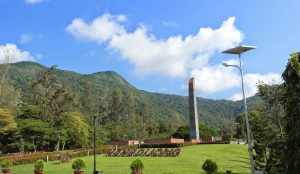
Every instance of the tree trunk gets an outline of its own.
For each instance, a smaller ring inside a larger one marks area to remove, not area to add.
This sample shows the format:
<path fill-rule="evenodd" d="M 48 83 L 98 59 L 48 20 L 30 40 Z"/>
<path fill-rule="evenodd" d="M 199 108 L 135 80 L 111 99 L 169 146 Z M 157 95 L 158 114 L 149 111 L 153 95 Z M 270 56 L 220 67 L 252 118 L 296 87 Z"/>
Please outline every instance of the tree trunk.
<path fill-rule="evenodd" d="M 63 143 L 62 147 L 62 151 L 64 151 L 65 145 L 67 143 Z"/>

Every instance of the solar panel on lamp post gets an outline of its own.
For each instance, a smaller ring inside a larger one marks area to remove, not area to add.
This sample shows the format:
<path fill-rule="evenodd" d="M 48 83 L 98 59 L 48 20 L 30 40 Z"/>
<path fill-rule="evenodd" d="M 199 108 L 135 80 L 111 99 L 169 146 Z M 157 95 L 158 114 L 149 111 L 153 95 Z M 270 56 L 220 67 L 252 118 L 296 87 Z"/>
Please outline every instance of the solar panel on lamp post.
<path fill-rule="evenodd" d="M 228 67 L 230 67 L 229 66 L 238 68 L 240 72 L 242 85 L 242 89 L 244 104 L 245 114 L 246 128 L 247 134 L 248 150 L 250 159 L 251 169 L 251 173 L 254 174 L 255 174 L 254 162 L 253 157 L 253 152 L 251 140 L 250 135 L 250 131 L 248 115 L 247 107 L 247 103 L 245 95 L 244 86 L 243 72 L 242 67 L 241 54 L 243 54 L 245 52 L 257 48 L 253 46 L 249 46 L 241 45 L 224 51 L 222 53 L 230 54 L 234 54 L 239 56 L 239 66 L 237 65 L 230 65 L 226 63 L 222 62 L 223 66 Z"/>

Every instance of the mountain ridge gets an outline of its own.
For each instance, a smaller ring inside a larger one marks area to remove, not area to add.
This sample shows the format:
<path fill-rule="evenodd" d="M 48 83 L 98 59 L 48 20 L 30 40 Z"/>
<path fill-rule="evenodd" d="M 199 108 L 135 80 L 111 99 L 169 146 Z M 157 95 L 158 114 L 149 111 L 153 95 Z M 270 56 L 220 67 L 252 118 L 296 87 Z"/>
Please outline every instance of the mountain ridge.
<path fill-rule="evenodd" d="M 152 107 L 156 116 L 157 121 L 169 121 L 173 112 L 178 112 L 183 120 L 186 122 L 188 121 L 188 97 L 180 95 L 172 94 L 154 93 L 139 89 L 130 84 L 129 82 L 115 71 L 111 71 L 97 72 L 89 74 L 81 74 L 76 72 L 58 69 L 55 73 L 60 81 L 64 85 L 72 91 L 81 95 L 82 91 L 80 86 L 83 80 L 88 80 L 91 84 L 93 97 L 97 105 L 99 104 L 99 96 L 105 93 L 109 96 L 114 88 L 118 88 L 122 91 L 124 95 L 132 94 L 135 100 L 139 102 L 142 105 L 147 105 Z M 215 100 L 197 97 L 198 111 L 200 120 L 209 126 L 217 128 L 221 124 L 224 119 L 231 119 L 243 111 L 243 105 L 242 101 L 233 101 L 222 99 Z M 36 62 L 29 62 L 19 62 L 11 64 L 9 72 L 9 78 L 14 86 L 16 88 L 21 90 L 23 95 L 28 95 L 30 92 L 29 85 L 30 87 L 30 81 L 34 80 L 38 73 L 49 68 Z M 260 101 L 259 97 L 253 96 L 255 97 L 248 98 L 249 109 L 253 108 L 255 102 Z"/>

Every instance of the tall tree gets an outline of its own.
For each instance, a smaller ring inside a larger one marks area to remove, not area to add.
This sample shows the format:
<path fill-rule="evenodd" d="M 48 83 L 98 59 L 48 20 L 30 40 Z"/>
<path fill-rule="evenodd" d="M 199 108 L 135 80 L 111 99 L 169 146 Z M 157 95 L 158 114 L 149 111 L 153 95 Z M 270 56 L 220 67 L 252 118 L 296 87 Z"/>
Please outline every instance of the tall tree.
<path fill-rule="evenodd" d="M 0 107 L 8 109 L 12 112 L 13 115 L 17 115 L 19 114 L 19 110 L 18 106 L 21 102 L 20 97 L 21 99 L 21 96 L 20 91 L 16 90 L 11 84 L 8 78 L 7 77 L 9 72 L 10 64 L 11 60 L 13 59 L 15 55 L 14 50 L 13 50 L 6 48 L 4 51 L 4 56 L 3 61 L 4 59 L 2 66 L 0 61 Z"/>
<path fill-rule="evenodd" d="M 285 115 L 285 111 L 282 102 L 284 90 L 283 86 L 279 85 L 269 85 L 262 83 L 264 82 L 259 82 L 257 86 L 258 86 L 258 93 L 261 98 L 264 102 L 265 106 L 264 106 L 263 110 L 266 115 L 271 123 L 276 125 L 279 131 L 282 141 L 284 140 L 284 136 L 285 118 L 284 120 Z"/>
<path fill-rule="evenodd" d="M 237 123 L 237 138 L 247 139 L 246 138 L 245 119 L 245 114 L 243 113 L 241 114 L 239 114 L 235 119 L 235 123 Z"/>
<path fill-rule="evenodd" d="M 136 139 L 137 137 L 137 130 L 139 125 L 137 123 L 136 116 L 137 118 L 136 104 L 132 95 L 133 94 L 130 94 L 126 96 L 126 104 L 125 108 L 126 122 L 125 126 L 126 128 L 126 138 L 131 139 Z"/>
<path fill-rule="evenodd" d="M 154 113 L 153 108 L 150 108 L 152 107 L 146 105 L 144 108 L 143 115 L 143 119 L 145 123 L 146 127 L 146 131 L 147 131 L 149 136 L 151 137 L 151 136 L 153 137 L 157 131 L 158 123 L 156 122 Z"/>
<path fill-rule="evenodd" d="M 75 112 L 66 112 L 62 114 L 64 117 L 64 123 L 63 128 L 64 128 L 60 135 L 61 135 L 64 141 L 63 142 L 63 147 L 64 147 L 66 143 L 67 145 L 72 147 L 79 148 L 84 147 L 88 145 L 90 141 L 89 142 L 90 136 L 90 128 L 86 121 L 81 113 Z"/>
<path fill-rule="evenodd" d="M 236 132 L 236 127 L 234 122 L 230 120 L 224 120 L 221 125 L 221 135 L 229 135 L 231 136 L 235 134 Z"/>
<path fill-rule="evenodd" d="M 107 94 L 105 91 L 103 94 L 102 92 L 99 98 L 99 102 L 98 111 L 100 115 L 99 116 L 99 120 L 96 122 L 101 126 L 103 126 L 109 123 L 109 113 L 108 115 L 109 109 L 109 104 L 107 98 Z"/>
<path fill-rule="evenodd" d="M 85 80 L 82 85 L 83 90 L 82 97 L 82 105 L 84 113 L 89 114 L 90 114 L 94 113 L 95 109 L 94 110 L 95 106 L 95 103 L 92 92 L 92 87 L 90 82 L 86 80 Z"/>
<path fill-rule="evenodd" d="M 285 89 L 284 98 L 284 105 L 286 112 L 285 120 L 287 121 L 285 129 L 287 134 L 286 148 L 285 159 L 287 166 L 289 174 L 293 174 L 300 173 L 300 53 L 292 53 L 290 58 L 286 66 L 286 68 L 282 75 L 284 81 L 283 85 Z"/>
<path fill-rule="evenodd" d="M 0 80 L 0 97 L 2 92 L 2 87 L 6 79 L 6 77 L 10 67 L 10 61 L 14 58 L 15 52 L 14 54 L 14 50 L 13 50 L 6 48 L 3 53 L 4 57 L 3 62 L 4 66 L 2 66 L 2 68 L 0 72 L 1 72 L 0 75 L 1 79 Z"/>
<path fill-rule="evenodd" d="M 51 135 L 54 131 L 47 122 L 41 120 L 35 119 L 29 118 L 31 119 L 24 119 L 18 120 L 18 124 L 19 126 L 18 128 L 21 133 L 25 143 L 25 150 L 28 151 L 47 150 L 53 150 L 52 148 L 48 148 L 50 144 Z"/>
<path fill-rule="evenodd" d="M 181 126 L 182 126 L 183 122 L 178 112 L 173 112 L 173 114 L 171 116 L 171 121 L 170 119 L 171 126 L 171 130 L 172 134 L 175 133 L 176 130 Z"/>
<path fill-rule="evenodd" d="M 251 129 L 254 137 L 257 142 L 254 146 L 254 149 L 258 155 L 262 157 L 265 156 L 266 168 L 267 172 L 274 173 L 286 170 L 285 169 L 285 161 L 283 157 L 285 152 L 284 151 L 285 147 L 286 135 L 284 128 L 286 126 L 285 111 L 283 101 L 283 95 L 285 90 L 282 85 L 268 85 L 261 82 L 258 85 L 258 93 L 261 98 L 264 102 L 261 109 L 256 109 L 264 118 L 259 117 L 255 119 L 252 119 L 252 124 L 250 123 L 253 128 Z M 265 161 L 261 160 L 263 159 L 258 157 L 257 160 L 262 159 L 257 162 L 261 163 Z M 268 152 L 260 155 L 260 152 L 264 151 Z"/>
<path fill-rule="evenodd" d="M 72 106 L 74 105 L 74 101 L 75 95 L 69 92 L 69 90 L 62 85 L 54 74 L 57 66 L 53 66 L 47 70 L 41 73 L 37 80 L 32 84 L 33 93 L 32 102 L 33 104 L 38 105 L 42 108 L 42 119 L 50 123 L 51 126 L 59 126 L 63 118 L 62 117 L 61 113 L 72 110 Z"/>
<path fill-rule="evenodd" d="M 279 142 L 276 137 L 280 137 L 277 130 L 275 124 L 273 124 L 268 121 L 268 117 L 265 116 L 265 112 L 260 111 L 256 110 L 252 110 L 249 114 L 249 120 L 253 137 L 254 141 L 255 139 L 254 145 L 254 149 L 256 153 L 255 158 L 256 166 L 261 168 L 264 167 L 265 163 L 267 163 L 267 170 L 271 173 L 276 172 L 278 164 L 280 164 L 280 158 L 275 159 L 279 162 L 272 161 L 275 157 L 271 155 L 275 152 L 271 147 L 275 144 L 273 143 L 278 143 L 283 144 L 283 142 Z M 283 147 L 282 145 L 281 148 Z"/>
<path fill-rule="evenodd" d="M 115 125 L 121 125 L 121 119 L 123 108 L 124 110 L 123 103 L 123 94 L 121 90 L 117 88 L 116 87 L 113 91 L 112 97 L 112 101 L 110 117 Z"/>

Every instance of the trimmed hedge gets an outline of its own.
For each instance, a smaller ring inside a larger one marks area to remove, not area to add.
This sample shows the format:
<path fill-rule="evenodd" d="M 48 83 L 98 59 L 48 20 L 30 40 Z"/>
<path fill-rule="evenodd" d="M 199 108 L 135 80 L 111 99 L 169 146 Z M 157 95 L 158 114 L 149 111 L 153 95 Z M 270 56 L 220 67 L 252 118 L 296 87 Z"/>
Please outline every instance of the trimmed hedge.
<path fill-rule="evenodd" d="M 142 144 L 141 143 L 140 148 L 179 148 L 187 146 L 196 145 L 196 143 L 186 142 L 185 143 L 175 144 Z"/>
<path fill-rule="evenodd" d="M 180 148 L 181 147 L 180 144 L 142 144 L 141 143 L 140 148 Z"/>
<path fill-rule="evenodd" d="M 226 141 L 217 141 L 215 142 L 202 142 L 197 144 L 230 144 L 230 142 Z"/>

